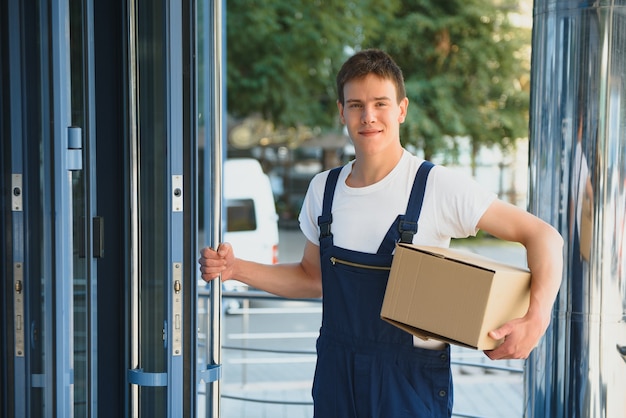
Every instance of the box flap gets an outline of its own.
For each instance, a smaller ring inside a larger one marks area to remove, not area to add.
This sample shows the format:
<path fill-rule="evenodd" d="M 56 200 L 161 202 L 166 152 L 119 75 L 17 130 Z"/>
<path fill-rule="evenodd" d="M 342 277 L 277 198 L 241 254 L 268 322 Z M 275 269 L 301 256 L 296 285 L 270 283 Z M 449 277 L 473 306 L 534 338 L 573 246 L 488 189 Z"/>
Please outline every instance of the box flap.
<path fill-rule="evenodd" d="M 381 316 L 382 319 L 407 332 L 423 340 L 433 339 L 439 341 L 476 350 L 491 350 L 497 348 L 504 340 L 495 340 L 487 336 L 487 338 L 477 345 L 473 345 L 460 341 L 420 329 L 392 319 Z"/>
<path fill-rule="evenodd" d="M 512 271 L 530 272 L 528 269 L 510 265 L 475 253 L 459 249 L 428 246 L 402 243 L 398 243 L 398 245 L 412 250 L 417 251 L 437 257 L 455 261 L 464 264 L 490 271 L 496 272 L 496 270 L 505 272 Z"/>

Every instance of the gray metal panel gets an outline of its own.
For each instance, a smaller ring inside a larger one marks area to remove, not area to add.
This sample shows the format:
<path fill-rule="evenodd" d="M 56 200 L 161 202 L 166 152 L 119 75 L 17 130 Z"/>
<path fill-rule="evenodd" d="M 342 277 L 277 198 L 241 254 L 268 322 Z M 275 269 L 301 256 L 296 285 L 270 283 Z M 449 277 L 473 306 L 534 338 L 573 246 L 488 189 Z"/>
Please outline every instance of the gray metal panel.
<path fill-rule="evenodd" d="M 14 288 L 14 322 L 18 321 L 19 315 L 23 324 L 30 324 L 30 319 L 28 313 L 28 296 L 23 272 L 25 259 L 24 224 L 24 185 L 23 142 L 24 135 L 22 127 L 23 74 L 20 65 L 21 60 L 20 35 L 22 28 L 22 19 L 16 17 L 20 16 L 20 5 L 18 1 L 12 0 L 7 3 L 6 8 L 9 15 L 15 17 L 8 20 L 7 30 L 8 40 L 5 53 L 8 58 L 8 70 L 2 75 L 10 79 L 9 88 L 3 91 L 9 98 L 9 108 L 4 110 L 2 123 L 10 127 L 10 147 L 11 153 L 10 160 L 12 176 L 11 190 L 20 189 L 17 193 L 13 192 L 11 224 L 5 240 L 10 236 L 11 240 L 13 275 L 14 280 L 19 280 L 16 276 L 18 265 L 21 271 L 22 286 L 25 290 L 18 293 Z M 7 406 L 5 410 L 13 413 L 16 418 L 26 417 L 28 412 L 28 401 L 30 397 L 27 358 L 23 350 L 30 341 L 28 333 L 14 326 L 14 346 L 12 350 L 13 372 L 12 389 L 8 389 L 2 396 L 14 397 L 6 400 Z M 3 138 L 3 142 L 8 140 Z"/>
<path fill-rule="evenodd" d="M 527 401 L 525 417 L 626 417 L 626 363 L 620 351 L 626 344 L 626 256 L 624 252 L 626 212 L 626 1 L 600 1 L 595 3 L 575 1 L 537 0 L 534 9 L 531 107 L 530 190 L 530 210 L 558 227 L 566 242 L 564 278 L 554 312 L 553 322 L 542 342 L 529 359 L 526 379 Z"/>

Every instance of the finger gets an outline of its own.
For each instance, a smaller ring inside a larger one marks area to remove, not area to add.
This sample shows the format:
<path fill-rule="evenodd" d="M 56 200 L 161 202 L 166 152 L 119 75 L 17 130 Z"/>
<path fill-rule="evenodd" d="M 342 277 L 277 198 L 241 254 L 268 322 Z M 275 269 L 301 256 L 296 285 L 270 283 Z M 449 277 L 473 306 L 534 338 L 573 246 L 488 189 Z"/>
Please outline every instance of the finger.
<path fill-rule="evenodd" d="M 484 350 L 483 352 L 489 359 L 493 360 L 497 360 L 499 358 L 494 354 L 494 350 Z"/>
<path fill-rule="evenodd" d="M 223 267 L 216 268 L 214 267 L 202 267 L 200 268 L 201 272 L 201 276 L 203 280 L 207 281 L 207 282 L 215 279 L 218 278 L 223 270 Z"/>
<path fill-rule="evenodd" d="M 214 276 L 206 275 L 202 275 L 201 277 L 203 281 L 209 283 L 214 280 L 218 279 L 220 276 L 218 275 Z"/>
<path fill-rule="evenodd" d="M 486 356 L 492 360 L 498 360 L 502 359 L 507 358 L 507 355 L 508 351 L 505 345 L 505 343 L 500 344 L 497 348 L 490 350 L 485 350 L 483 351 Z"/>
<path fill-rule="evenodd" d="M 209 268 L 220 267 L 224 265 L 224 260 L 218 257 L 217 254 L 213 254 L 215 255 L 210 255 L 207 257 L 202 257 L 198 259 L 198 262 L 201 268 Z"/>
<path fill-rule="evenodd" d="M 200 254 L 202 257 L 206 257 L 208 256 L 212 253 L 213 253 L 217 252 L 211 247 L 207 246 L 208 247 L 204 247 L 200 250 Z"/>
<path fill-rule="evenodd" d="M 490 331 L 488 334 L 492 339 L 499 340 L 502 338 L 500 329 L 495 329 L 497 330 Z"/>
<path fill-rule="evenodd" d="M 200 265 L 204 265 L 208 263 L 208 259 L 209 260 L 213 258 L 217 258 L 217 253 L 212 249 L 208 247 L 204 247 L 206 248 L 201 249 L 199 254 L 200 256 L 198 260 L 197 260 Z"/>
<path fill-rule="evenodd" d="M 219 245 L 217 252 L 219 256 L 224 258 L 228 255 L 231 250 L 232 252 L 232 246 L 228 243 L 223 243 Z"/>
<path fill-rule="evenodd" d="M 205 259 L 200 264 L 200 270 L 202 274 L 209 274 L 214 275 L 221 274 L 226 268 L 226 262 L 222 259 Z"/>
<path fill-rule="evenodd" d="M 496 340 L 499 340 L 504 338 L 512 332 L 513 328 L 512 324 L 509 322 L 496 329 L 489 332 L 488 335 L 492 338 Z"/>

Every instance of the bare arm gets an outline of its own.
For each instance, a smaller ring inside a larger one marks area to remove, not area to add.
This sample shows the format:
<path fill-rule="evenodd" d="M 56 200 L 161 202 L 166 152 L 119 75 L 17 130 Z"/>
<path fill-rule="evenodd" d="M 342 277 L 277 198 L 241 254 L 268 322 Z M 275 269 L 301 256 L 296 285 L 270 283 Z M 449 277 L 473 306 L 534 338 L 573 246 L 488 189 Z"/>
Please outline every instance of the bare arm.
<path fill-rule="evenodd" d="M 221 276 L 222 281 L 235 279 L 254 287 L 286 298 L 306 298 L 321 297 L 322 293 L 319 247 L 307 240 L 303 254 L 302 260 L 298 263 L 267 265 L 236 258 L 232 246 L 227 243 L 220 245 L 217 252 L 210 248 L 201 249 L 199 262 L 203 280 L 209 281 Z"/>
<path fill-rule="evenodd" d="M 491 359 L 526 358 L 537 344 L 545 332 L 550 322 L 553 303 L 559 290 L 562 278 L 563 260 L 562 248 L 563 240 L 559 233 L 550 225 L 529 213 L 502 201 L 494 201 L 477 224 L 479 228 L 499 238 L 520 243 L 526 248 L 528 266 L 531 272 L 530 306 L 525 316 L 511 321 L 489 334 L 496 339 L 505 338 L 505 342 L 498 349 L 486 352 Z"/>

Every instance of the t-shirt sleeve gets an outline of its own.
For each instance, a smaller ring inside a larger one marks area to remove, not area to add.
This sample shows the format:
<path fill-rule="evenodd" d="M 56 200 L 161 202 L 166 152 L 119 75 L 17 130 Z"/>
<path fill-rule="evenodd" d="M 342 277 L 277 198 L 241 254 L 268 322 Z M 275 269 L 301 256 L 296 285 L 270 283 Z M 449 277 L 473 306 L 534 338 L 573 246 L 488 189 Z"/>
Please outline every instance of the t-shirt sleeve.
<path fill-rule="evenodd" d="M 497 199 L 497 195 L 483 187 L 472 178 L 460 172 L 438 165 L 432 187 L 427 187 L 435 196 L 436 207 L 434 212 L 438 214 L 438 223 L 437 227 L 444 235 L 456 238 L 462 238 L 475 235 L 478 231 L 477 224 L 490 205 Z"/>
<path fill-rule="evenodd" d="M 301 209 L 298 219 L 300 228 L 302 232 L 309 241 L 319 246 L 319 229 L 317 221 L 322 212 L 323 196 L 326 180 L 328 176 L 328 171 L 317 174 L 309 184 Z"/>

